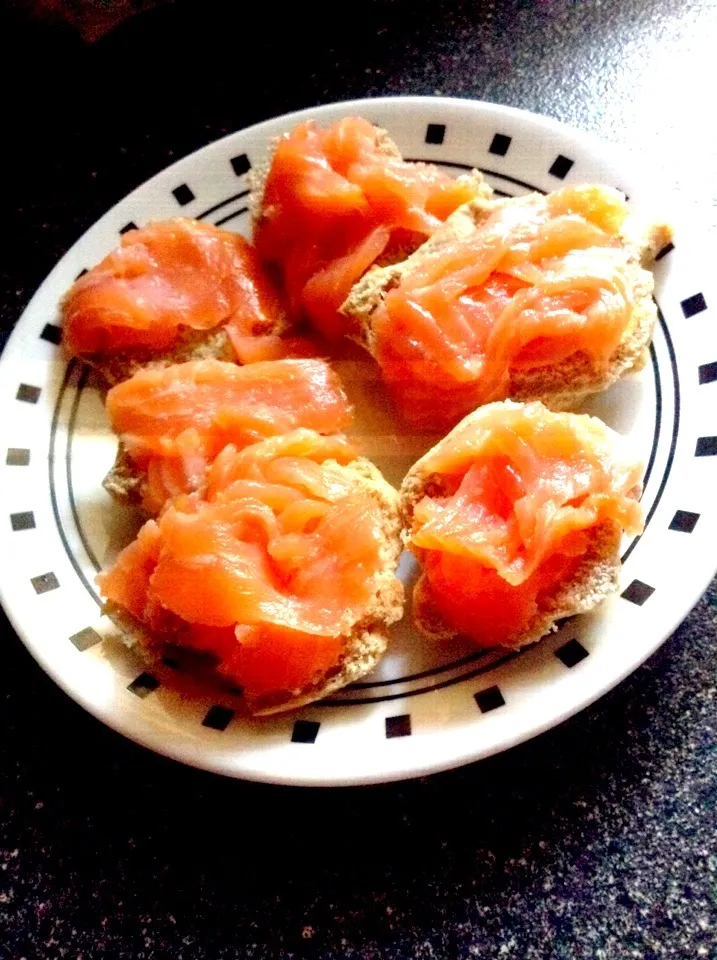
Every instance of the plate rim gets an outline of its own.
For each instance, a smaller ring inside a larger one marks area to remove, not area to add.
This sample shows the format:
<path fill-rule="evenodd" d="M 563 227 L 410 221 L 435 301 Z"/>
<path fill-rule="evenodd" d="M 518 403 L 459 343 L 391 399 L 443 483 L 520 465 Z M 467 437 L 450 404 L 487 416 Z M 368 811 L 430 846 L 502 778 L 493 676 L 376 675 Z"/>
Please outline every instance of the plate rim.
<path fill-rule="evenodd" d="M 383 783 L 430 775 L 480 760 L 533 738 L 564 722 L 595 702 L 620 683 L 648 659 L 671 635 L 697 603 L 713 578 L 717 563 L 716 557 L 712 571 L 703 585 L 699 578 L 699 588 L 692 591 L 690 604 L 669 627 L 654 631 L 657 640 L 621 670 L 611 675 L 586 696 L 582 689 L 578 696 L 567 700 L 566 705 L 538 724 L 519 730 L 492 746 L 481 747 L 478 737 L 475 749 L 469 754 L 463 750 L 459 759 L 450 754 L 446 759 L 423 764 L 397 762 L 393 771 L 380 770 L 373 774 L 347 775 L 328 780 L 323 777 L 287 775 L 228 769 L 222 762 L 222 754 L 217 752 L 192 755 L 183 746 L 161 741 L 159 732 L 147 725 L 143 733 L 127 729 L 134 725 L 134 719 L 111 709 L 106 710 L 81 696 L 81 691 L 74 688 L 20 627 L 15 604 L 6 594 L 5 580 L 0 576 L 0 599 L 8 619 L 20 640 L 31 655 L 62 690 L 93 716 L 118 733 L 160 754 L 197 768 L 237 778 L 284 785 L 337 786 Z M 574 137 L 587 150 L 596 150 L 601 156 L 623 165 L 632 173 L 635 157 L 630 150 L 555 119 L 520 108 L 460 97 L 416 96 L 393 96 L 350 99 L 305 108 L 263 120 L 207 143 L 156 172 L 102 213 L 70 246 L 58 260 L 28 301 L 8 337 L 0 356 L 0 364 L 7 364 L 7 348 L 15 336 L 25 314 L 45 284 L 50 282 L 56 268 L 94 226 L 136 194 L 212 146 L 230 141 L 238 136 L 250 136 L 269 123 L 282 121 L 286 126 L 308 115 L 319 117 L 341 110 L 368 110 L 379 104 L 384 108 L 396 107 L 406 110 L 455 106 L 470 113 L 500 117 L 513 116 L 562 137 Z M 649 187 L 654 182 L 649 175 L 645 179 Z M 427 696 L 440 691 L 428 691 L 419 695 Z"/>

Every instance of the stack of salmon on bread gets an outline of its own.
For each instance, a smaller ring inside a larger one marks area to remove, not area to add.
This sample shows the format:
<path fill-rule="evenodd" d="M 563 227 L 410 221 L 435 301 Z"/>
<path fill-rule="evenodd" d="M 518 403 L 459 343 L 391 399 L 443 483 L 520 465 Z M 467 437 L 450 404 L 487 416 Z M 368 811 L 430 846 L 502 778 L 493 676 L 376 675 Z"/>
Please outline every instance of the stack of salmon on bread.
<path fill-rule="evenodd" d="M 286 710 L 316 700 L 369 672 L 379 660 L 403 611 L 403 586 L 395 574 L 402 548 L 412 550 L 422 567 L 413 602 L 413 619 L 428 643 L 459 635 L 482 647 L 518 647 L 541 639 L 563 617 L 592 609 L 616 589 L 621 536 L 641 530 L 641 466 L 625 451 L 620 437 L 595 418 L 567 412 L 643 364 L 655 321 L 650 262 L 671 236 L 668 225 L 638 225 L 618 191 L 595 185 L 567 186 L 551 194 L 498 199 L 478 171 L 454 179 L 430 164 L 405 161 L 385 130 L 352 116 L 325 127 L 305 122 L 268 146 L 268 161 L 252 178 L 253 243 L 223 229 L 181 218 L 126 232 L 120 246 L 74 284 L 62 302 L 64 342 L 69 353 L 93 365 L 109 385 L 105 409 L 119 439 L 117 459 L 104 484 L 111 497 L 140 509 L 147 519 L 138 536 L 97 579 L 108 613 L 150 658 L 173 646 L 203 657 L 215 679 L 243 692 L 247 708 L 257 714 Z M 397 492 L 350 439 L 352 408 L 330 360 L 343 337 L 358 341 L 375 363 L 393 401 L 398 429 L 439 431 L 446 436 L 411 468 Z"/>

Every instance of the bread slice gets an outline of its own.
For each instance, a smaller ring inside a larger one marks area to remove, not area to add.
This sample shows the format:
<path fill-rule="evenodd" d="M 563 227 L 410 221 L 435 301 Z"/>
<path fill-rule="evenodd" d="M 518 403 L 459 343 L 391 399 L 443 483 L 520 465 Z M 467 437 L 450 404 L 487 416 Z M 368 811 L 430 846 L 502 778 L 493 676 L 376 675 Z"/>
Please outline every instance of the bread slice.
<path fill-rule="evenodd" d="M 109 355 L 83 355 L 81 359 L 97 370 L 109 387 L 131 377 L 139 370 L 146 367 L 164 367 L 193 360 L 214 359 L 234 363 L 240 363 L 224 325 L 207 330 L 197 330 L 187 327 L 181 328 L 178 338 L 171 348 L 159 353 L 146 350 L 123 351 Z M 288 315 L 284 314 L 270 328 L 253 330 L 254 334 L 258 336 L 269 334 L 282 335 L 290 329 L 291 325 Z"/>
<path fill-rule="evenodd" d="M 249 204 L 254 230 L 260 228 L 264 214 L 264 191 L 268 175 L 271 167 L 272 157 L 280 138 L 275 138 L 269 146 L 269 152 L 266 162 L 253 166 L 248 175 L 250 190 Z M 388 245 L 378 262 L 378 266 L 385 266 L 403 261 L 425 242 L 425 234 L 401 230 L 395 231 Z M 474 169 L 456 178 L 460 182 L 474 185 L 480 198 L 485 199 L 492 197 L 493 191 L 479 170 Z M 380 153 L 391 159 L 401 159 L 400 150 L 385 129 L 375 127 L 376 135 L 376 145 Z M 417 163 L 416 166 L 435 171 L 436 167 L 429 163 Z"/>
<path fill-rule="evenodd" d="M 616 521 L 607 520 L 592 529 L 590 545 L 572 580 L 559 586 L 553 595 L 544 599 L 542 608 L 523 632 L 508 639 L 503 646 L 510 649 L 517 649 L 535 642 L 557 629 L 557 621 L 592 610 L 617 590 L 621 567 L 620 552 L 622 529 Z M 401 487 L 399 508 L 402 527 L 402 538 L 406 547 L 411 549 L 420 561 L 424 551 L 410 546 L 414 509 L 423 496 L 438 497 L 454 491 L 449 486 L 451 481 L 443 474 L 432 472 L 425 464 L 433 451 L 429 451 L 408 472 Z M 432 602 L 427 578 L 422 573 L 414 588 L 412 607 L 415 623 L 423 634 L 437 640 L 447 639 L 458 635 L 455 629 L 448 624 Z M 487 408 L 483 407 L 466 417 L 461 424 L 478 420 Z M 638 500 L 641 492 L 641 485 L 637 485 L 629 494 Z"/>
<path fill-rule="evenodd" d="M 159 353 L 153 352 L 145 349 L 132 351 L 128 350 L 106 355 L 84 355 L 80 358 L 95 369 L 101 376 L 107 385 L 111 386 L 129 378 L 142 368 L 151 366 L 162 367 L 187 361 L 211 358 L 236 363 L 236 356 L 224 326 L 207 330 L 194 330 L 188 327 L 182 329 L 176 342 L 169 350 Z"/>
<path fill-rule="evenodd" d="M 380 564 L 372 599 L 364 615 L 342 636 L 344 648 L 338 664 L 303 689 L 278 690 L 269 695 L 245 700 L 251 714 L 265 715 L 291 710 L 323 698 L 358 679 L 373 669 L 385 651 L 389 640 L 388 627 L 402 617 L 404 596 L 403 585 L 395 575 L 402 547 L 401 542 L 397 491 L 386 482 L 377 467 L 363 457 L 341 467 L 334 461 L 326 461 L 333 468 L 345 472 L 351 479 L 356 489 L 360 489 L 378 504 L 381 517 L 379 552 Z M 181 620 L 177 619 L 177 633 L 152 637 L 141 623 L 115 604 L 106 603 L 103 612 L 113 620 L 126 644 L 136 650 L 154 666 L 168 653 L 198 673 L 213 686 L 229 690 L 228 682 L 212 670 L 209 658 L 190 652 L 181 646 Z"/>
<path fill-rule="evenodd" d="M 552 410 L 559 411 L 574 408 L 589 394 L 603 391 L 627 373 L 641 369 L 646 360 L 657 312 L 653 298 L 653 277 L 647 268 L 671 238 L 671 228 L 663 222 L 645 227 L 629 217 L 621 232 L 621 238 L 628 252 L 628 279 L 634 290 L 635 305 L 623 336 L 607 367 L 595 365 L 587 354 L 579 352 L 555 365 L 517 370 L 511 374 L 506 396 L 517 401 L 540 400 Z M 375 357 L 376 347 L 372 318 L 388 292 L 431 254 L 457 239 L 469 237 L 495 212 L 507 204 L 531 202 L 535 194 L 523 198 L 493 199 L 477 198 L 458 209 L 435 234 L 410 256 L 403 261 L 369 270 L 353 289 L 340 310 L 354 320 L 360 331 L 357 340 Z"/>
<path fill-rule="evenodd" d="M 122 441 L 120 439 L 114 463 L 104 478 L 102 485 L 109 495 L 120 504 L 142 508 L 143 488 L 147 478 L 147 472 L 139 467 L 129 455 Z"/>

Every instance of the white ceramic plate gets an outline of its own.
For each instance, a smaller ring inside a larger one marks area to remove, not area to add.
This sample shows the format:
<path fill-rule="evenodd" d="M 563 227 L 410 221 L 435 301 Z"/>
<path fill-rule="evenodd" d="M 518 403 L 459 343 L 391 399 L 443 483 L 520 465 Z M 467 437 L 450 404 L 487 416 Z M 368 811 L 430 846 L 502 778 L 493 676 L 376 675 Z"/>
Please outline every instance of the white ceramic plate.
<path fill-rule="evenodd" d="M 331 105 L 271 120 L 215 142 L 161 172 L 109 211 L 72 247 L 47 278 L 20 319 L 0 361 L 0 588 L 3 604 L 19 634 L 37 661 L 75 700 L 116 730 L 165 755 L 223 774 L 280 783 L 334 785 L 379 782 L 439 771 L 498 752 L 549 728 L 589 704 L 631 672 L 662 643 L 699 597 L 714 572 L 717 522 L 717 328 L 710 309 L 717 301 L 699 257 L 700 239 L 678 225 L 674 246 L 655 264 L 656 298 L 661 311 L 649 365 L 585 407 L 631 439 L 647 464 L 644 500 L 648 522 L 643 536 L 625 544 L 621 592 L 596 614 L 567 622 L 559 632 L 516 656 L 480 654 L 466 645 L 432 645 L 413 633 L 408 614 L 381 666 L 362 683 L 296 713 L 262 721 L 244 717 L 240 698 L 179 695 L 171 665 L 150 675 L 137 657 L 111 636 L 114 628 L 101 615 L 93 577 L 133 535 L 137 521 L 112 503 L 100 483 L 114 456 L 115 442 L 106 426 L 99 392 L 82 366 L 65 362 L 58 347 L 58 301 L 77 275 L 109 252 L 126 226 L 184 214 L 247 233 L 247 169 L 263 160 L 268 140 L 310 116 L 324 122 L 358 113 L 387 128 L 407 158 L 429 159 L 456 173 L 477 165 L 496 189 L 512 195 L 592 180 L 626 190 L 638 212 L 657 212 L 641 162 L 630 161 L 610 147 L 544 118 L 487 103 L 433 98 L 393 98 Z M 397 435 L 389 417 L 363 400 L 380 397 L 372 361 L 357 351 L 337 364 L 358 407 L 364 448 L 395 483 L 427 444 L 426 439 Z M 411 563 L 404 557 L 402 572 L 411 579 Z"/>

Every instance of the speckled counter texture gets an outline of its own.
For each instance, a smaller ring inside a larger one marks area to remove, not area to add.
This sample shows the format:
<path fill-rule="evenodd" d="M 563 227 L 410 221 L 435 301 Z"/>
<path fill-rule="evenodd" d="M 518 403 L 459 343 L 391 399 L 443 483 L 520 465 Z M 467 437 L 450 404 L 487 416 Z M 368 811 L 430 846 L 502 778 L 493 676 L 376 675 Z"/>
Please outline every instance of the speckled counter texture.
<path fill-rule="evenodd" d="M 76 706 L 47 679 L 3 621 L 0 682 L 0 958 L 106 958 L 189 960 L 193 958 L 570 958 L 716 958 L 716 641 L 717 590 L 713 586 L 681 628 L 645 666 L 590 709 L 529 744 L 463 770 L 403 785 L 336 791 L 294 790 L 225 781 L 154 756 L 106 729 Z M 515 0 L 506 3 L 366 2 L 355 6 L 351 31 L 332 23 L 330 38 L 318 43 L 307 4 L 296 4 L 283 20 L 274 4 L 227 19 L 227 6 L 203 1 L 139 16 L 89 50 L 60 30 L 24 27 L 17 12 L 0 14 L 4 103 L 2 222 L 14 240 L 0 258 L 0 312 L 7 331 L 47 271 L 84 229 L 123 194 L 173 159 L 226 132 L 289 109 L 352 96 L 411 93 L 473 96 L 526 107 L 636 146 L 659 167 L 697 223 L 714 237 L 717 159 L 713 97 L 717 86 L 717 5 L 709 0 Z M 250 47 L 267 70 L 253 74 L 243 58 Z M 39 94 L 30 93 L 25 75 L 43 68 Z M 21 51 L 22 70 L 12 66 L 9 53 Z"/>

